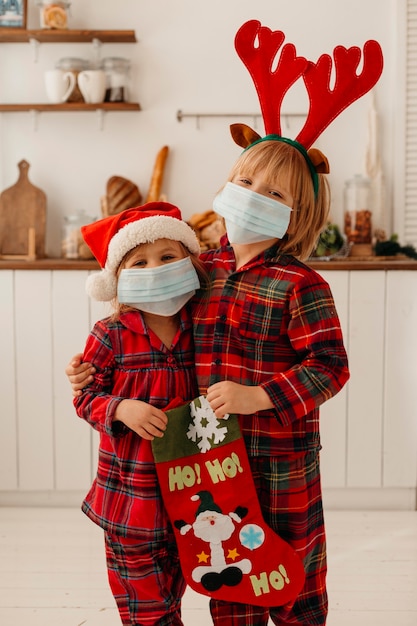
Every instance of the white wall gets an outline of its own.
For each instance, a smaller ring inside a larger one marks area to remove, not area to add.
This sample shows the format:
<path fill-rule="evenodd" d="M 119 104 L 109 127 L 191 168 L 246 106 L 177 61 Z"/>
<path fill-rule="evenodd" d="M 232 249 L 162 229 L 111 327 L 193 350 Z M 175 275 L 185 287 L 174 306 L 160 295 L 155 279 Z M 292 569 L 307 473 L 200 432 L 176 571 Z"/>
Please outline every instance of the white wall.
<path fill-rule="evenodd" d="M 130 100 L 139 101 L 143 110 L 138 113 L 107 113 L 101 131 L 96 113 L 40 113 L 36 127 L 32 113 L 10 113 L 0 115 L 0 188 L 5 189 L 17 181 L 17 163 L 24 158 L 31 164 L 29 179 L 47 193 L 48 203 L 47 253 L 51 256 L 59 256 L 61 216 L 79 209 L 100 216 L 100 196 L 104 194 L 107 178 L 116 174 L 132 179 L 146 196 L 156 154 L 163 145 L 169 145 L 170 150 L 163 190 L 171 201 L 181 206 L 185 217 L 211 208 L 213 195 L 222 184 L 240 149 L 232 143 L 228 129 L 230 122 L 241 121 L 251 124 L 251 120 L 222 118 L 202 119 L 198 129 L 194 119 L 177 122 L 176 112 L 257 112 L 259 107 L 255 91 L 248 73 L 234 50 L 234 34 L 247 19 L 257 19 L 274 30 L 283 30 L 287 40 L 296 44 L 298 53 L 315 61 L 324 52 L 331 53 L 337 44 L 363 46 L 365 40 L 375 38 L 381 43 L 385 58 L 385 69 L 375 91 L 382 128 L 383 165 L 386 173 L 388 206 L 392 206 L 393 173 L 396 160 L 394 138 L 397 110 L 403 96 L 396 91 L 397 61 L 397 11 L 404 2 L 392 0 L 296 0 L 292 2 L 281 0 L 210 0 L 153 0 L 149 2 L 134 0 L 72 0 L 71 28 L 102 29 L 135 29 L 138 44 L 104 44 L 100 56 L 125 56 L 132 60 Z M 37 63 L 33 48 L 27 44 L 2 44 L 0 48 L 0 102 L 46 102 L 42 73 L 63 56 L 78 56 L 93 59 L 94 52 L 92 44 L 41 44 Z M 342 224 L 342 193 L 344 181 L 356 173 L 364 173 L 364 161 L 367 142 L 367 117 L 371 97 L 366 96 L 346 110 L 324 133 L 318 144 L 330 160 L 333 197 L 333 220 Z M 283 105 L 286 111 L 307 109 L 304 94 L 296 90 Z M 39 16 L 33 0 L 29 0 L 28 28 L 39 27 Z M 287 134 L 294 137 L 297 129 L 291 126 Z"/>

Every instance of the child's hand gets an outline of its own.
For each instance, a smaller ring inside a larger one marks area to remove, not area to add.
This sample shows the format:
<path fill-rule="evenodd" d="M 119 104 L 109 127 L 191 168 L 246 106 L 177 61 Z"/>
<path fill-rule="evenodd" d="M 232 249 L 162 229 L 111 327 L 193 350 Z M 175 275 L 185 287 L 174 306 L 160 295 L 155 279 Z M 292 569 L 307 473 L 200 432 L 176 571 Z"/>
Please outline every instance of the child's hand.
<path fill-rule="evenodd" d="M 121 421 L 129 428 L 143 438 L 148 440 L 152 440 L 156 437 L 162 437 L 167 426 L 168 418 L 164 412 L 142 401 L 125 399 L 121 401 L 117 407 L 113 421 Z"/>
<path fill-rule="evenodd" d="M 252 386 L 247 386 L 229 381 L 221 381 L 210 386 L 207 391 L 207 399 L 217 418 L 223 418 L 227 414 L 233 413 L 242 414 L 250 414 L 262 410 L 273 408 L 273 405 L 268 395 L 262 387 Z"/>
<path fill-rule="evenodd" d="M 82 389 L 92 381 L 95 372 L 95 368 L 90 363 L 82 362 L 82 354 L 79 353 L 74 356 L 66 367 L 65 372 L 71 384 L 74 397 L 81 395 Z"/>

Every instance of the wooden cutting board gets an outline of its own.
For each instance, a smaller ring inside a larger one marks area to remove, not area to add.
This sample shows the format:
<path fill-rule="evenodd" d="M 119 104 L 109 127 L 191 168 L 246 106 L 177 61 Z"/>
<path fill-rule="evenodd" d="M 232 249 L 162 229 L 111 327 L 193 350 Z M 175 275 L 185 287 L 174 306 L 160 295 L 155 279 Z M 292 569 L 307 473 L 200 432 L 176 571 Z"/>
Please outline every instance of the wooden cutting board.
<path fill-rule="evenodd" d="M 36 258 L 43 258 L 45 254 L 46 204 L 46 194 L 40 189 L 30 183 L 28 173 L 30 165 L 25 159 L 18 163 L 19 177 L 17 183 L 3 191 L 0 195 L 0 257 L 33 256 L 33 252 Z M 35 248 L 31 255 L 31 247 Z"/>

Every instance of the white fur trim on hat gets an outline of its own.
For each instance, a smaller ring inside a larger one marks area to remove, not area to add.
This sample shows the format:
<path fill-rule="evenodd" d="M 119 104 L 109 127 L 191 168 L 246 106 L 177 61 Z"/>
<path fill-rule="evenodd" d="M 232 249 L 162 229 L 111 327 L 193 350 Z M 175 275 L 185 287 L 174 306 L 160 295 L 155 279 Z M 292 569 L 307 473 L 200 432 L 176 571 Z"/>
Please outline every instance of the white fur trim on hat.
<path fill-rule="evenodd" d="M 86 293 L 93 299 L 99 301 L 110 301 L 117 295 L 117 281 L 115 273 L 105 269 L 104 269 L 99 272 L 89 275 L 86 281 Z"/>
<path fill-rule="evenodd" d="M 123 227 L 114 235 L 109 244 L 106 264 L 102 271 L 89 276 L 86 283 L 87 294 L 92 298 L 99 301 L 111 301 L 117 294 L 117 283 L 116 272 L 124 256 L 132 249 L 143 243 L 151 243 L 164 238 L 182 242 L 191 253 L 199 255 L 200 247 L 195 231 L 183 221 L 169 216 L 158 215 L 145 218 L 129 223 Z"/>

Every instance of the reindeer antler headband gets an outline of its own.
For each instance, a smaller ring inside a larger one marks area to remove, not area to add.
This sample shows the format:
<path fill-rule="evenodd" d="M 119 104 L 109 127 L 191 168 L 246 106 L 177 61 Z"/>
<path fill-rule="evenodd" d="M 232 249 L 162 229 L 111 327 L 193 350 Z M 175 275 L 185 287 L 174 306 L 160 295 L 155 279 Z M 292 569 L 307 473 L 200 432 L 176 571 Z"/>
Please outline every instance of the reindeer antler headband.
<path fill-rule="evenodd" d="M 332 58 L 327 54 L 321 55 L 316 64 L 297 54 L 294 44 L 287 43 L 282 47 L 279 59 L 274 70 L 272 68 L 285 37 L 282 31 L 272 31 L 255 20 L 250 20 L 241 26 L 235 37 L 235 49 L 251 75 L 258 95 L 265 127 L 266 136 L 262 137 L 249 127 L 243 124 L 232 124 L 231 129 L 232 137 L 237 144 L 246 149 L 261 141 L 270 140 L 283 141 L 292 145 L 302 153 L 310 169 L 316 195 L 318 188 L 317 173 L 329 173 L 328 159 L 318 150 L 309 148 L 334 119 L 347 107 L 366 93 L 376 84 L 382 72 L 383 64 L 382 50 L 378 42 L 369 39 L 365 44 L 363 50 L 363 66 L 361 72 L 357 75 L 357 69 L 361 59 L 361 49 L 357 47 L 346 48 L 338 45 L 334 50 L 335 80 L 333 89 L 330 88 L 330 78 L 332 67 Z M 295 140 L 282 137 L 280 116 L 282 101 L 287 91 L 301 76 L 303 79 L 309 96 L 310 106 L 306 121 Z"/>

